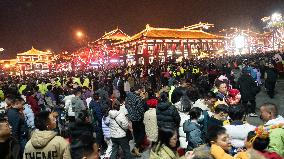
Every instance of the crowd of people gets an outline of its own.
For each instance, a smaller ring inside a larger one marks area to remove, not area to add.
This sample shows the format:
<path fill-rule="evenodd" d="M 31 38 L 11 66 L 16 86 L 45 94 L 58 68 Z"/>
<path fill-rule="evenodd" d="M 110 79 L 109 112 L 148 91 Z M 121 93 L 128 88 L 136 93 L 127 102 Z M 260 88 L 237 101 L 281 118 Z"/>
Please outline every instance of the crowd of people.
<path fill-rule="evenodd" d="M 282 54 L 273 52 L 249 55 L 234 56 L 211 59 L 190 59 L 177 63 L 172 61 L 162 64 L 157 64 L 129 66 L 122 66 L 114 68 L 104 68 L 45 74 L 36 74 L 21 76 L 2 76 L 0 83 L 0 158 L 6 159 L 10 158 L 14 159 L 63 158 L 69 159 L 124 158 L 129 159 L 137 157 L 144 157 L 147 152 L 150 159 L 176 159 L 180 158 L 209 159 L 227 159 L 234 158 L 243 159 L 258 158 L 279 159 L 284 157 L 284 118 L 278 113 L 278 106 L 272 103 L 264 103 L 260 105 L 260 110 L 256 110 L 256 95 L 264 88 L 270 98 L 274 98 L 276 81 L 283 72 Z M 264 125 L 253 125 L 246 121 L 247 117 L 257 117 L 258 115 L 263 121 Z"/>

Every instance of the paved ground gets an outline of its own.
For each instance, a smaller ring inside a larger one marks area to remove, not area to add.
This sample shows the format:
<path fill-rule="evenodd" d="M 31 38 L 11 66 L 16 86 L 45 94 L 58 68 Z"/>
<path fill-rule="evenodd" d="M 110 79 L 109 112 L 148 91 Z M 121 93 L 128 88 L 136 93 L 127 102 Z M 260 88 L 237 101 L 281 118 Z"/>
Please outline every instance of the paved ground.
<path fill-rule="evenodd" d="M 275 91 L 276 93 L 274 98 L 272 99 L 267 96 L 269 95 L 267 95 L 264 87 L 262 87 L 262 91 L 256 96 L 256 101 L 257 109 L 256 111 L 258 115 L 259 113 L 259 108 L 263 103 L 270 102 L 276 104 L 278 107 L 279 113 L 280 115 L 284 115 L 284 80 L 282 79 L 277 82 Z M 248 118 L 248 122 L 254 125 L 258 125 L 262 123 L 262 121 L 258 118 L 260 117 L 255 117 L 253 118 Z"/>
<path fill-rule="evenodd" d="M 270 102 L 274 103 L 278 105 L 279 113 L 282 115 L 284 115 L 284 80 L 282 79 L 283 80 L 279 80 L 276 85 L 276 94 L 274 98 L 273 99 L 269 98 L 265 91 L 265 89 L 263 86 L 261 92 L 256 96 L 257 112 L 258 115 L 259 113 L 259 109 L 260 105 L 266 102 Z M 259 117 L 249 117 L 248 120 L 248 122 L 254 125 L 258 125 L 263 123 L 262 122 Z M 146 150 L 139 159 L 148 159 L 149 157 L 149 150 Z M 131 148 L 133 147 L 133 143 L 132 141 Z"/>

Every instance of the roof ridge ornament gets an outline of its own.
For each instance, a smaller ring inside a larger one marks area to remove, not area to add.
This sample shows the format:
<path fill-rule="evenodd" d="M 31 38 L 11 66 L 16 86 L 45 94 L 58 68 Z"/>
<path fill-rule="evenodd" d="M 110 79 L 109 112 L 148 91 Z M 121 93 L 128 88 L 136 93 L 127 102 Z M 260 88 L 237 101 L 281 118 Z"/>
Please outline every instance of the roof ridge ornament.
<path fill-rule="evenodd" d="M 151 30 L 153 28 L 149 25 L 151 24 L 147 24 L 146 26 L 146 30 Z"/>

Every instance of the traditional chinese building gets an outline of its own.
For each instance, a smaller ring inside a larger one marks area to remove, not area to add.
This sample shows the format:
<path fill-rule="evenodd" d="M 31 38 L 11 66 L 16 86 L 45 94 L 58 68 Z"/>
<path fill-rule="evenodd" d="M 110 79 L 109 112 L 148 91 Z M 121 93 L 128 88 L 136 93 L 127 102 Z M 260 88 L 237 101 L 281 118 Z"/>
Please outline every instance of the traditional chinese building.
<path fill-rule="evenodd" d="M 17 61 L 16 66 L 20 68 L 19 69 L 21 72 L 21 74 L 26 74 L 39 72 L 42 73 L 49 72 L 50 70 L 50 65 L 54 62 L 53 55 L 51 52 L 46 52 L 38 50 L 32 47 L 32 49 L 22 53 L 18 53 L 17 56 Z"/>
<path fill-rule="evenodd" d="M 156 28 L 146 25 L 146 28 L 142 31 L 120 42 L 115 43 L 115 45 L 123 59 L 125 63 L 144 64 L 148 64 L 154 62 L 152 61 L 166 62 L 170 59 L 175 59 L 180 60 L 184 58 L 200 55 L 203 51 L 209 54 L 212 54 L 216 52 L 220 49 L 224 49 L 224 37 L 222 36 L 211 34 L 201 30 L 197 30 L 185 28 L 178 29 L 162 28 Z"/>
<path fill-rule="evenodd" d="M 86 66 L 99 64 L 108 63 L 114 59 L 115 59 L 120 56 L 119 55 L 115 48 L 114 49 L 113 44 L 127 39 L 130 37 L 120 29 L 118 28 L 117 28 L 109 32 L 107 32 L 100 38 L 95 41 L 91 42 L 88 43 L 88 46 L 84 47 L 81 48 L 74 53 L 73 54 L 73 68 L 77 67 L 86 68 Z"/>

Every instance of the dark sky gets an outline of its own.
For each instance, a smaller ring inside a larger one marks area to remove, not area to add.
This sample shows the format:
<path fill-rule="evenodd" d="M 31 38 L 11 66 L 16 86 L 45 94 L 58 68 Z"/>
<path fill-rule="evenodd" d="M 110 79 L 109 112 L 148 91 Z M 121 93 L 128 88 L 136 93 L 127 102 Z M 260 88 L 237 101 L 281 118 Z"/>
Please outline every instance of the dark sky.
<path fill-rule="evenodd" d="M 18 52 L 23 52 L 33 47 L 43 50 L 50 49 L 57 52 L 61 50 L 78 46 L 78 43 L 74 37 L 75 30 L 79 29 L 83 31 L 87 34 L 89 39 L 97 39 L 106 31 L 110 31 L 118 26 L 128 34 L 132 35 L 144 29 L 148 22 L 151 26 L 160 27 L 180 28 L 202 21 L 215 24 L 216 29 L 227 28 L 233 26 L 261 28 L 262 23 L 260 18 L 271 14 L 276 11 L 284 13 L 284 0 L 0 0 L 0 49 L 2 46 L 5 50 L 0 57 L 12 57 Z"/>

